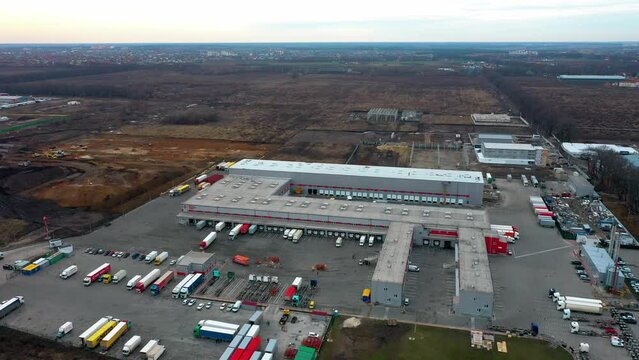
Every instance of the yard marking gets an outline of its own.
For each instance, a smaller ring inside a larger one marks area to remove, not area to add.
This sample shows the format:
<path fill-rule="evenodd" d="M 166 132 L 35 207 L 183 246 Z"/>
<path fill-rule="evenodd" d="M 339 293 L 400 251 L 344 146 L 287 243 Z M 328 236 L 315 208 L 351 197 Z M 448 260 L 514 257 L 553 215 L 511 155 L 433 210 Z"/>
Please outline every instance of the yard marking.
<path fill-rule="evenodd" d="M 516 256 L 513 258 L 522 258 L 526 257 L 540 254 L 568 248 L 572 247 L 572 245 L 566 245 L 568 246 L 559 247 L 545 250 L 539 251 L 532 253 L 521 255 Z"/>

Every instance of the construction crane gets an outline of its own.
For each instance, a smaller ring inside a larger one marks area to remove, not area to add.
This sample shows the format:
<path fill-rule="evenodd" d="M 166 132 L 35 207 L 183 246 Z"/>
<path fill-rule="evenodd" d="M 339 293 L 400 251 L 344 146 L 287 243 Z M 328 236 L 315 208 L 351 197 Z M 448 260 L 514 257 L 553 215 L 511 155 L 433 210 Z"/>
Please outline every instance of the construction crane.
<path fill-rule="evenodd" d="M 49 248 L 52 248 L 61 247 L 63 244 L 61 239 L 53 239 L 51 238 L 51 234 L 49 231 L 48 221 L 48 217 L 47 216 L 43 216 L 42 220 L 43 220 L 45 232 L 45 240 L 49 242 Z"/>

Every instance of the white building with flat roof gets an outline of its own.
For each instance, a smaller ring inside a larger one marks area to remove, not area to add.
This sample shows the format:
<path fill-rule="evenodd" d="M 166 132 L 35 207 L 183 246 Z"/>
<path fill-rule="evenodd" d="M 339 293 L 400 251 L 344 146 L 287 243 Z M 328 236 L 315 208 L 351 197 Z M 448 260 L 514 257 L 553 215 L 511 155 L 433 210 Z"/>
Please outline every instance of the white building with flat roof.
<path fill-rule="evenodd" d="M 481 144 L 480 151 L 477 151 L 479 161 L 484 163 L 503 164 L 526 165 L 531 165 L 544 166 L 545 164 L 544 148 L 540 146 L 534 146 L 530 144 L 496 143 L 485 142 Z"/>
<path fill-rule="evenodd" d="M 565 142 L 561 144 L 562 149 L 570 155 L 574 157 L 580 157 L 589 155 L 591 153 L 596 149 L 607 150 L 615 152 L 621 155 L 630 155 L 639 153 L 636 149 L 628 146 L 623 146 L 612 144 L 590 143 L 571 143 Z"/>
<path fill-rule="evenodd" d="M 291 179 L 290 185 L 292 192 L 338 198 L 355 199 L 369 199 L 396 202 L 429 203 L 481 206 L 484 180 L 481 172 L 448 170 L 391 167 L 299 162 L 287 161 L 244 159 L 234 164 L 229 170 L 230 174 L 287 178 Z"/>

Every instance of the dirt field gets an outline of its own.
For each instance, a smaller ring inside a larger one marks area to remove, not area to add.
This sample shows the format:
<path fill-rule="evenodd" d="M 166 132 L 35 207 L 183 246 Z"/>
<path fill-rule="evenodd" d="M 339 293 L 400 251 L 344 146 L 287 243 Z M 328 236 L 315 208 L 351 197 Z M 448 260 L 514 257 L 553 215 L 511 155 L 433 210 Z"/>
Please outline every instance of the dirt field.
<path fill-rule="evenodd" d="M 100 355 L 94 352 L 90 352 L 84 351 L 78 348 L 67 347 L 55 341 L 41 338 L 22 332 L 4 327 L 0 327 L 0 360 L 19 359 L 63 360 L 71 359 L 76 360 L 110 359 L 109 357 Z"/>

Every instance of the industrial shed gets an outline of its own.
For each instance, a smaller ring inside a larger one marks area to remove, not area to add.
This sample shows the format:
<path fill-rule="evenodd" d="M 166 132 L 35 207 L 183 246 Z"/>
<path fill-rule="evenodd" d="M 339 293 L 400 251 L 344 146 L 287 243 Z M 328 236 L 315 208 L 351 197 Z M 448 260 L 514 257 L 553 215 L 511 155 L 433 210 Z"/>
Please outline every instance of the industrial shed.
<path fill-rule="evenodd" d="M 614 270 L 614 262 L 608 253 L 605 249 L 589 245 L 581 245 L 581 255 L 590 272 L 591 277 L 599 286 L 606 287 L 611 287 L 615 281 Z M 615 290 L 623 289 L 625 277 L 621 271 L 617 270 Z"/>
<path fill-rule="evenodd" d="M 577 197 L 592 197 L 594 194 L 594 186 L 590 183 L 583 177 L 578 175 L 569 175 L 568 183 L 568 187 L 573 194 Z"/>
<path fill-rule="evenodd" d="M 413 225 L 406 223 L 391 223 L 374 272 L 371 283 L 371 298 L 372 302 L 390 306 L 398 307 L 402 305 L 403 295 L 403 289 L 411 246 L 413 230 Z"/>
<path fill-rule="evenodd" d="M 213 254 L 209 253 L 190 251 L 178 262 L 177 262 L 175 266 L 177 274 L 182 276 L 187 274 L 196 272 L 206 274 L 210 272 L 213 268 L 214 264 Z"/>
<path fill-rule="evenodd" d="M 367 116 L 367 121 L 370 123 L 376 123 L 393 122 L 397 121 L 398 116 L 399 112 L 398 109 L 380 108 L 373 108 L 368 111 Z"/>
<path fill-rule="evenodd" d="M 230 174 L 285 178 L 291 179 L 290 186 L 293 193 L 324 196 L 334 198 L 369 199 L 396 202 L 430 203 L 481 206 L 483 198 L 483 177 L 481 172 L 373 166 L 299 162 L 286 161 L 245 159 L 238 162 L 229 169 Z"/>

